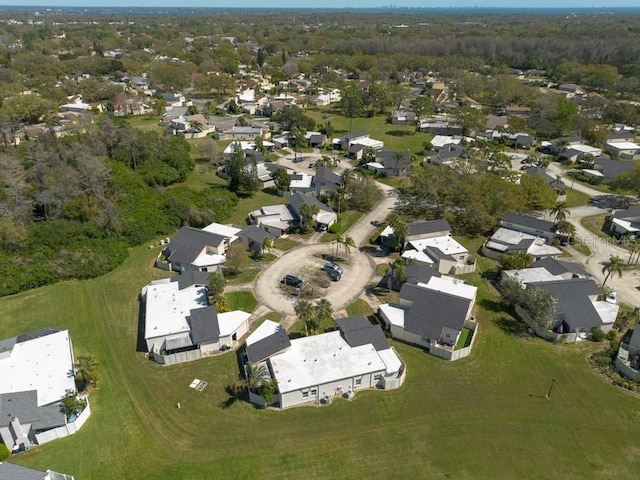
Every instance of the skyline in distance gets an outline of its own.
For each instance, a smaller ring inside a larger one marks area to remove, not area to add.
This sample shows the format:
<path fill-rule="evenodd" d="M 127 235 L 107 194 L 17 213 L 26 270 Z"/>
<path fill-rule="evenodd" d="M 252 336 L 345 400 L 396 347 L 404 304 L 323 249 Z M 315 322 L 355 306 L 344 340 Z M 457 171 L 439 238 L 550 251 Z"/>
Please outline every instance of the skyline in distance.
<path fill-rule="evenodd" d="M 452 0 L 443 5 L 441 2 L 426 2 L 422 0 L 351 0 L 346 2 L 338 0 L 327 0 L 319 7 L 317 1 L 307 0 L 299 0 L 295 3 L 288 0 L 270 0 L 264 1 L 248 0 L 222 1 L 200 0 L 191 0 L 180 5 L 176 4 L 175 0 L 98 0 L 91 2 L 84 0 L 0 0 L 0 6 L 56 8 L 54 7 L 116 8 L 120 7 L 139 8 L 253 8 L 263 10 L 273 8 L 313 8 L 317 9 L 372 8 L 380 8 L 384 7 L 437 9 L 466 8 L 545 9 L 565 9 L 569 8 L 582 9 L 597 8 L 603 10 L 607 9 L 640 7 L 637 0 L 565 0 L 561 2 L 549 0 L 541 0 L 533 4 L 529 1 L 519 0 Z"/>

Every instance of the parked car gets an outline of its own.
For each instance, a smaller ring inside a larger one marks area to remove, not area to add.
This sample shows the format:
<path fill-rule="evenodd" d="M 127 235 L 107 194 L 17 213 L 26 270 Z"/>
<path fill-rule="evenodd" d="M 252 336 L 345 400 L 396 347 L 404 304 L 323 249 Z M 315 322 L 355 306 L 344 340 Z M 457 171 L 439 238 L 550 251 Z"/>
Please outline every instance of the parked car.
<path fill-rule="evenodd" d="M 342 268 L 338 265 L 334 263 L 326 263 L 323 267 L 323 269 L 327 272 L 332 272 L 330 271 L 336 272 L 340 274 L 344 273 L 343 272 Z"/>
<path fill-rule="evenodd" d="M 617 304 L 617 292 L 613 291 L 614 292 L 610 292 L 606 297 L 606 302 L 613 304 Z"/>
<path fill-rule="evenodd" d="M 328 226 L 327 225 L 322 223 L 318 223 L 316 229 L 319 232 L 325 232 L 328 230 Z"/>
<path fill-rule="evenodd" d="M 302 160 L 304 160 L 302 156 L 297 156 L 293 159 L 293 163 L 300 163 L 304 161 Z"/>
<path fill-rule="evenodd" d="M 286 285 L 292 286 L 296 288 L 301 288 L 303 284 L 303 281 L 299 278 L 293 275 L 285 275 L 282 282 Z"/>
<path fill-rule="evenodd" d="M 339 272 L 334 270 L 327 270 L 326 272 L 330 278 L 334 281 L 338 281 L 341 279 L 341 275 L 343 275 Z"/>

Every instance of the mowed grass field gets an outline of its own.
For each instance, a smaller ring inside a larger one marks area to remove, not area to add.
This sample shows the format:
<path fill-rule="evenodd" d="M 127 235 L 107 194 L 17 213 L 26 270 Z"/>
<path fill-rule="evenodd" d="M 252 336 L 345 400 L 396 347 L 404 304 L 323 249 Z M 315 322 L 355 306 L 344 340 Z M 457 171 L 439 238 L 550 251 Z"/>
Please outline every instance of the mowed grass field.
<path fill-rule="evenodd" d="M 77 356 L 92 353 L 100 364 L 101 385 L 91 396 L 93 415 L 80 432 L 11 458 L 13 462 L 72 474 L 79 480 L 176 478 L 181 479 L 324 479 L 399 478 L 434 479 L 636 479 L 640 470 L 640 398 L 610 386 L 590 369 L 585 358 L 594 345 L 559 346 L 510 333 L 514 320 L 502 312 L 491 286 L 478 275 L 468 277 L 479 286 L 478 316 L 481 328 L 471 357 L 450 364 L 403 344 L 393 344 L 407 365 L 407 381 L 399 391 L 359 391 L 353 401 L 339 399 L 326 407 L 304 407 L 281 411 L 263 411 L 229 397 L 224 388 L 237 380 L 238 365 L 234 353 L 166 368 L 147 360 L 136 350 L 140 288 L 161 274 L 150 267 L 157 251 L 136 247 L 123 266 L 99 279 L 61 283 L 0 300 L 0 339 L 49 326 L 69 329 Z M 209 382 L 203 393 L 187 387 L 194 377 Z M 552 378 L 557 380 L 550 400 L 545 399 Z"/>

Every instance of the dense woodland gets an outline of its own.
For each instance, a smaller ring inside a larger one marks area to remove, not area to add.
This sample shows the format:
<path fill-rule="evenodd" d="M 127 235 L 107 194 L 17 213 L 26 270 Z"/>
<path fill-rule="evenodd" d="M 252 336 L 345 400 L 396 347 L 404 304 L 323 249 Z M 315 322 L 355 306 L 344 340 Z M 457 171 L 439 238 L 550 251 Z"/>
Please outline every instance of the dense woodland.
<path fill-rule="evenodd" d="M 125 259 L 127 248 L 170 233 L 182 225 L 203 226 L 212 221 L 225 222 L 239 202 L 235 192 L 218 189 L 196 191 L 182 183 L 194 167 L 192 146 L 183 139 L 133 128 L 126 122 L 102 114 L 80 121 L 75 134 L 60 139 L 51 134 L 26 139 L 17 148 L 7 144 L 7 135 L 37 121 L 56 126 L 55 110 L 71 95 L 80 94 L 85 102 L 103 101 L 112 107 L 127 98 L 127 87 L 103 81 L 109 79 L 125 83 L 133 75 L 148 74 L 151 84 L 170 92 L 187 88 L 192 96 L 211 99 L 206 114 L 220 113 L 217 104 L 229 97 L 242 82 L 241 64 L 270 75 L 274 81 L 292 78 L 303 72 L 317 87 L 339 87 L 344 94 L 339 112 L 347 117 L 384 115 L 408 101 L 415 77 L 431 72 L 452 86 L 457 97 L 471 96 L 493 113 L 510 104 L 531 106 L 532 116 L 527 124 L 513 120 L 514 125 L 545 139 L 579 132 L 595 144 L 603 142 L 604 126 L 617 122 L 639 125 L 640 113 L 636 101 L 640 91 L 640 15 L 585 14 L 575 15 L 515 15 L 406 13 L 298 12 L 237 12 L 224 15 L 107 17 L 75 16 L 63 9 L 35 18 L 33 12 L 0 11 L 0 133 L 3 141 L 0 156 L 0 259 L 8 269 L 0 282 L 0 296 L 64 279 L 94 277 L 110 270 Z M 447 216 L 459 233 L 478 234 L 490 230 L 505 209 L 530 210 L 549 207 L 553 200 L 552 191 L 528 178 L 518 186 L 500 174 L 507 158 L 481 148 L 465 172 L 428 166 L 411 169 L 411 185 L 402 191 L 401 200 L 420 215 Z M 542 69 L 553 82 L 574 82 L 598 93 L 578 108 L 561 97 L 540 94 L 536 84 L 529 85 L 517 80 L 513 70 Z M 313 121 L 296 111 L 284 112 L 273 118 L 302 131 L 314 127 Z M 473 110 L 459 109 L 459 121 L 468 131 L 478 127 L 480 118 Z M 372 87 L 364 94 L 353 89 L 353 78 L 370 80 Z M 410 103 L 415 110 L 428 114 L 435 106 L 418 98 Z M 156 114 L 163 111 L 163 99 L 152 99 Z M 91 75 L 79 83 L 75 78 L 78 73 Z M 331 124 L 317 125 L 330 135 Z M 27 90 L 38 95 L 18 95 Z"/>

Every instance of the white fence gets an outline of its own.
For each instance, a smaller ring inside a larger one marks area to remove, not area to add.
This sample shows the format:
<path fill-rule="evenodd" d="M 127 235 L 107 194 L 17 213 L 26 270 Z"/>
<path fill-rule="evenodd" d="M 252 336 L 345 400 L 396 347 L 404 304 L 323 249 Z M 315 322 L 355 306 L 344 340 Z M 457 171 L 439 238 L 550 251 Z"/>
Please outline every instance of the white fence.
<path fill-rule="evenodd" d="M 149 352 L 149 358 L 163 365 L 170 365 L 187 362 L 198 360 L 202 358 L 202 354 L 200 349 L 186 351 L 168 355 L 163 355 L 153 352 Z"/>
<path fill-rule="evenodd" d="M 49 430 L 36 434 L 36 440 L 38 444 L 43 444 L 53 440 L 75 434 L 84 424 L 91 415 L 91 410 L 88 396 L 85 397 L 86 405 L 84 409 L 76 419 L 72 422 L 67 423 L 66 425 Z"/>

